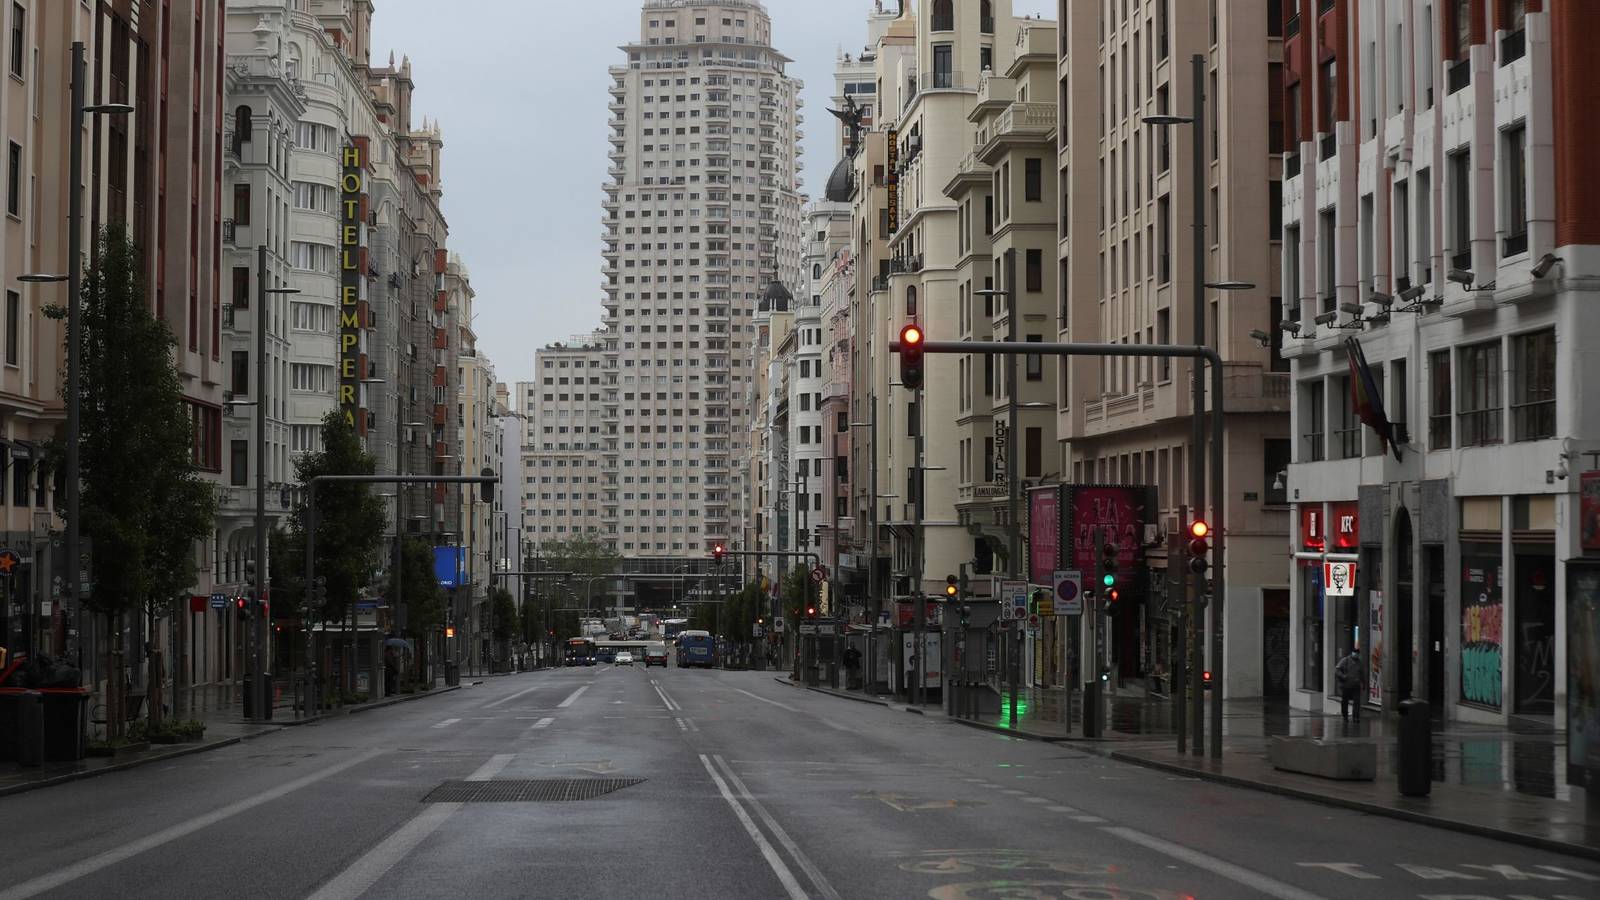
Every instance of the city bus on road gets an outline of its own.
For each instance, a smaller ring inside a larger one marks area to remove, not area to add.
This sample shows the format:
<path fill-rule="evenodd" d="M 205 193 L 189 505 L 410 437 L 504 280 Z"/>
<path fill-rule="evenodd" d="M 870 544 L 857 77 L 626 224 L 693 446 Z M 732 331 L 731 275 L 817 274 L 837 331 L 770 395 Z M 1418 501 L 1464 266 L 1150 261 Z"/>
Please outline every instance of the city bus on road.
<path fill-rule="evenodd" d="M 582 637 L 573 637 L 566 642 L 564 656 L 564 666 L 596 666 L 597 660 L 596 643 L 593 639 Z"/>
<path fill-rule="evenodd" d="M 701 630 L 684 630 L 677 635 L 677 663 L 679 667 L 699 666 L 709 668 L 715 668 L 717 663 L 715 639 L 708 632 Z"/>

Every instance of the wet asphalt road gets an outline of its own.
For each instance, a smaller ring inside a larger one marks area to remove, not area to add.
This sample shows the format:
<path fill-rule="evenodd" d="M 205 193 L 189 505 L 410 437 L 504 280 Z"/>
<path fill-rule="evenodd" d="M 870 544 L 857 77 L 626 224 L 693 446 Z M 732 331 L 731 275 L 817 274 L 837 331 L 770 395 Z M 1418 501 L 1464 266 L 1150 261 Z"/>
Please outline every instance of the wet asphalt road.
<path fill-rule="evenodd" d="M 776 898 L 1287 898 L 1600 898 L 1600 865 L 1485 839 L 1188 779 L 1102 759 L 1064 746 L 1022 741 L 895 709 L 843 700 L 778 684 L 770 673 L 599 667 L 497 677 L 457 692 L 276 733 L 232 747 L 0 800 L 6 835 L 0 860 L 0 898 L 519 898 L 523 897 Z M 544 779 L 625 779 L 616 790 L 587 800 L 470 802 L 428 796 L 447 782 L 464 791 Z"/>

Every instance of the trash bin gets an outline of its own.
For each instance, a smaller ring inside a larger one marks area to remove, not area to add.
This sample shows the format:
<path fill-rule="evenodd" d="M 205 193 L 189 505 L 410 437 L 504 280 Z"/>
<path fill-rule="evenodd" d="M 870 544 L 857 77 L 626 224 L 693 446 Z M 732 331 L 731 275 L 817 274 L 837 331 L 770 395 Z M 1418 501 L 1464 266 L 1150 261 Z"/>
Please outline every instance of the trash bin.
<path fill-rule="evenodd" d="M 87 754 L 88 711 L 90 699 L 88 689 L 53 689 L 43 693 L 44 756 L 48 762 L 72 762 L 84 759 Z"/>
<path fill-rule="evenodd" d="M 447 661 L 444 666 L 445 670 L 445 686 L 455 686 L 459 684 L 460 676 L 458 663 L 453 661 Z"/>
<path fill-rule="evenodd" d="M 1401 701 L 1398 708 L 1399 718 L 1398 741 L 1396 761 L 1399 791 L 1402 796 L 1417 797 L 1428 796 L 1431 790 L 1431 755 L 1432 743 L 1430 709 L 1428 703 L 1418 700 Z"/>
<path fill-rule="evenodd" d="M 247 719 L 252 719 L 256 717 L 256 708 L 258 699 L 252 675 L 242 675 L 242 684 L 243 716 Z"/>
<path fill-rule="evenodd" d="M 17 695 L 16 702 L 15 752 L 17 762 L 24 766 L 40 766 L 44 760 L 44 728 L 42 695 L 36 691 L 27 690 Z"/>

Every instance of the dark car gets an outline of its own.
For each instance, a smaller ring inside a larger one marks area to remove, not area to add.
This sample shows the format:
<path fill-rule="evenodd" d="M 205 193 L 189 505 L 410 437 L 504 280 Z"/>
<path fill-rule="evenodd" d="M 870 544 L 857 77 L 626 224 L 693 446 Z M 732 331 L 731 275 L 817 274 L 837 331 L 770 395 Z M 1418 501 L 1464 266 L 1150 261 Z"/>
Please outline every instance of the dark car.
<path fill-rule="evenodd" d="M 644 652 L 644 663 L 645 667 L 657 665 L 664 667 L 668 667 L 668 656 L 667 651 L 664 645 L 651 645 L 646 648 Z"/>

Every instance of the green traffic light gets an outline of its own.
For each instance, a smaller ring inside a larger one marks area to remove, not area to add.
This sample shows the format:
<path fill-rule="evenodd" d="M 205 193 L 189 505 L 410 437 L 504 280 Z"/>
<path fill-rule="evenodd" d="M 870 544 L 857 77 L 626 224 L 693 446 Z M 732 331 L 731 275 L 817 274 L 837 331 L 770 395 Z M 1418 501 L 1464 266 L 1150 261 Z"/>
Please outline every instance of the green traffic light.
<path fill-rule="evenodd" d="M 1115 585 L 1115 575 L 1108 573 L 1103 576 L 1102 581 L 1105 586 L 1110 587 Z"/>

